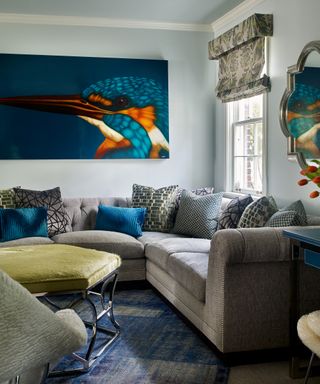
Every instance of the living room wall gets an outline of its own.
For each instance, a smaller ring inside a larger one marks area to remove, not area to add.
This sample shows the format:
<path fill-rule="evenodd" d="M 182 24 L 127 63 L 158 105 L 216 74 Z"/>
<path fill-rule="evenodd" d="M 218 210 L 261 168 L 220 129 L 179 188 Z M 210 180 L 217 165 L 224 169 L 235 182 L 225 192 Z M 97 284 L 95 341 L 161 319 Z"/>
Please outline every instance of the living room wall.
<path fill-rule="evenodd" d="M 286 68 L 296 63 L 298 57 L 304 45 L 310 41 L 320 39 L 319 26 L 319 19 L 320 7 L 319 0 L 310 0 L 306 1 L 296 0 L 264 0 L 246 14 L 233 21 L 232 24 L 226 25 L 215 33 L 215 37 L 240 22 L 253 13 L 272 13 L 274 17 L 274 35 L 270 38 L 269 53 L 269 72 L 272 82 L 272 89 L 267 98 L 267 127 L 268 131 L 267 152 L 267 161 L 268 193 L 275 197 L 280 206 L 288 202 L 298 199 L 302 200 L 309 213 L 320 213 L 319 199 L 311 200 L 308 196 L 312 190 L 312 186 L 299 187 L 297 183 L 300 168 L 296 162 L 288 162 L 286 152 L 286 140 L 281 131 L 278 118 L 280 101 L 286 85 Z M 224 190 L 225 158 L 225 118 L 223 103 L 216 101 L 216 121 L 214 157 L 214 184 L 217 189 Z M 216 62 L 211 62 L 212 71 L 216 70 Z"/>
<path fill-rule="evenodd" d="M 25 188 L 44 189 L 60 186 L 64 196 L 130 196 L 132 184 L 137 183 L 159 187 L 175 183 L 187 188 L 213 185 L 213 157 L 214 95 L 212 89 L 214 82 L 215 72 L 211 70 L 207 57 L 207 42 L 211 37 L 209 33 L 203 32 L 116 28 L 106 28 L 0 23 L 0 36 L 5 37 L 0 40 L 0 53 L 11 53 L 131 58 L 166 59 L 169 64 L 169 98 L 170 160 L 144 160 L 38 161 L 0 161 L 0 189 L 13 186 L 20 185 Z"/>

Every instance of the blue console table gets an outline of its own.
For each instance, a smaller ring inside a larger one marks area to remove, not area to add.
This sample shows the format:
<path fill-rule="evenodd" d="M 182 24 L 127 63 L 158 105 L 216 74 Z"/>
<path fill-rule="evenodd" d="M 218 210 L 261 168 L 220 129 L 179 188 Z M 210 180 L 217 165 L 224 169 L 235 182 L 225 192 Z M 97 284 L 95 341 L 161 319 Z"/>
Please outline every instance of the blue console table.
<path fill-rule="evenodd" d="M 283 236 L 290 238 L 291 246 L 290 280 L 290 348 L 291 352 L 290 371 L 290 376 L 293 378 L 303 377 L 305 372 L 300 366 L 300 358 L 301 344 L 298 337 L 297 330 L 297 322 L 300 316 L 300 302 L 299 275 L 298 271 L 299 265 L 299 260 L 303 259 L 305 264 L 320 269 L 320 228 L 309 228 L 305 227 L 305 228 L 283 230 Z"/>

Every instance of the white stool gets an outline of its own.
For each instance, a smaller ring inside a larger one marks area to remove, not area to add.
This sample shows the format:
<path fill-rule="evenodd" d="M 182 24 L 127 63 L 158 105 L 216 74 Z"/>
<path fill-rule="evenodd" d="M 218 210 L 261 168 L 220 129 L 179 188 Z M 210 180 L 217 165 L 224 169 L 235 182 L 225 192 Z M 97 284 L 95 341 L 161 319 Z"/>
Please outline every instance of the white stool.
<path fill-rule="evenodd" d="M 302 316 L 299 320 L 297 325 L 297 329 L 299 337 L 304 345 L 309 348 L 312 352 L 307 371 L 305 378 L 304 384 L 307 384 L 309 377 L 313 360 L 315 355 L 320 356 L 320 310 L 318 310 Z"/>

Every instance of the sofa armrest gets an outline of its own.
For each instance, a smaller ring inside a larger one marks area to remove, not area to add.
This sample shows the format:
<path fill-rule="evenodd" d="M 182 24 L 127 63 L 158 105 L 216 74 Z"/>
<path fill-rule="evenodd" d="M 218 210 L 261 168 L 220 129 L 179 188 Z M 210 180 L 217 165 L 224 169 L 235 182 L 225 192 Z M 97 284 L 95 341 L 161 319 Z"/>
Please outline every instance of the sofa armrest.
<path fill-rule="evenodd" d="M 209 263 L 209 274 L 212 270 L 211 265 L 220 262 L 224 264 L 232 264 L 258 262 L 265 262 L 289 260 L 290 256 L 290 241 L 282 235 L 283 228 L 278 228 L 265 227 L 261 228 L 255 228 L 229 229 L 217 231 L 213 237 L 211 244 Z"/>
<path fill-rule="evenodd" d="M 206 285 L 206 294 L 207 322 L 219 335 L 216 345 L 223 352 L 263 349 L 288 346 L 290 287 L 289 271 L 290 249 L 290 240 L 281 235 L 284 228 L 266 228 L 236 229 L 229 229 L 216 232 L 212 240 L 209 258 L 208 273 Z M 320 285 L 319 272 L 302 265 L 300 278 L 302 283 L 301 298 L 308 311 L 320 303 L 318 291 Z M 317 293 L 311 295 L 307 293 L 315 289 Z"/>

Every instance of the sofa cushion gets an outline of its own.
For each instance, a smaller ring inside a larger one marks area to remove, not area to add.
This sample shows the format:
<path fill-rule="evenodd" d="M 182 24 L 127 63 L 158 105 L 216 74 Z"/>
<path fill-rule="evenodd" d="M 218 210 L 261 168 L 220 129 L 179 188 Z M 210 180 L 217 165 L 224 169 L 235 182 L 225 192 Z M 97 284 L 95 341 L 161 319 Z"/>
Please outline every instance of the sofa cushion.
<path fill-rule="evenodd" d="M 138 238 L 139 242 L 140 240 L 144 246 L 151 243 L 156 243 L 160 241 L 165 239 L 176 238 L 186 238 L 186 236 L 181 235 L 177 234 L 160 232 L 146 231 L 147 232 L 143 232 L 142 236 Z"/>
<path fill-rule="evenodd" d="M 52 189 L 43 191 L 38 191 L 19 188 L 14 188 L 16 203 L 16 207 L 21 208 L 27 208 L 46 207 L 48 216 L 48 232 L 49 238 L 57 234 L 66 232 L 67 228 L 68 221 L 67 214 L 63 206 L 60 189 L 61 188 L 57 187 Z"/>
<path fill-rule="evenodd" d="M 303 221 L 300 215 L 296 211 L 292 211 L 288 210 L 289 211 L 279 211 L 272 215 L 272 216 L 267 222 L 264 227 L 280 227 L 295 226 L 299 226 L 303 225 Z"/>
<path fill-rule="evenodd" d="M 117 197 L 112 197 L 100 198 L 89 197 L 85 198 L 63 198 L 63 204 L 68 216 L 69 222 L 68 221 L 67 231 L 71 231 L 90 230 L 94 229 L 96 224 L 96 217 L 99 205 L 107 205 L 117 207 L 128 207 L 130 203 L 129 199 L 125 198 Z"/>
<path fill-rule="evenodd" d="M 146 211 L 146 208 L 131 208 L 115 207 L 104 205 L 100 205 L 98 209 L 95 230 L 113 231 L 123 233 L 125 233 L 134 237 L 138 237 L 142 235 L 142 228 Z"/>
<path fill-rule="evenodd" d="M 228 204 L 219 217 L 218 225 L 219 223 L 219 229 L 236 228 L 243 212 L 248 205 L 253 202 L 251 195 L 244 195 L 244 196 L 233 198 Z"/>
<path fill-rule="evenodd" d="M 117 232 L 93 230 L 81 231 L 69 232 L 57 235 L 52 238 L 55 243 L 66 244 L 89 248 L 117 254 L 124 259 L 135 259 L 144 257 L 144 249 L 143 244 L 136 239 L 129 235 Z"/>
<path fill-rule="evenodd" d="M 195 297 L 199 300 L 203 302 L 205 301 L 206 282 L 208 270 L 208 263 L 209 253 L 187 253 L 175 253 L 170 255 L 168 259 L 167 266 L 167 272 L 180 284 Z"/>
<path fill-rule="evenodd" d="M 183 190 L 181 197 L 180 204 L 173 230 L 173 232 L 199 238 L 211 239 L 217 228 L 218 220 L 223 193 L 210 194 L 202 196 L 195 195 L 194 193 Z"/>
<path fill-rule="evenodd" d="M 172 229 L 173 225 L 176 203 L 176 199 L 178 188 L 178 184 L 157 189 L 151 187 L 134 184 L 132 194 L 132 206 L 135 207 L 147 208 L 147 212 L 145 218 L 143 230 L 148 231 L 154 231 L 167 232 Z"/>
<path fill-rule="evenodd" d="M 252 228 L 263 227 L 273 214 L 277 212 L 278 209 L 275 201 L 272 196 L 264 196 L 248 205 L 245 209 L 242 215 L 238 224 L 238 228 Z"/>
<path fill-rule="evenodd" d="M 171 254 L 178 253 L 184 253 L 188 252 L 193 253 L 208 253 L 210 249 L 210 240 L 205 239 L 191 238 L 167 238 L 160 241 L 156 243 L 150 243 L 146 245 L 145 250 L 145 256 L 157 265 L 161 267 L 162 269 L 167 270 L 168 266 L 168 259 Z"/>
<path fill-rule="evenodd" d="M 2 242 L 14 240 L 21 238 L 30 237 L 48 237 L 47 224 L 47 209 L 43 207 L 39 207 L 37 208 L 15 208 L 17 209 L 10 208 L 4 209 L 0 208 L 0 241 Z"/>
<path fill-rule="evenodd" d="M 30 245 L 35 245 L 50 244 L 54 244 L 54 243 L 50 238 L 46 237 L 30 237 L 26 238 L 23 238 L 5 242 L 0 242 L 0 248 L 5 247 L 19 246 Z"/>

